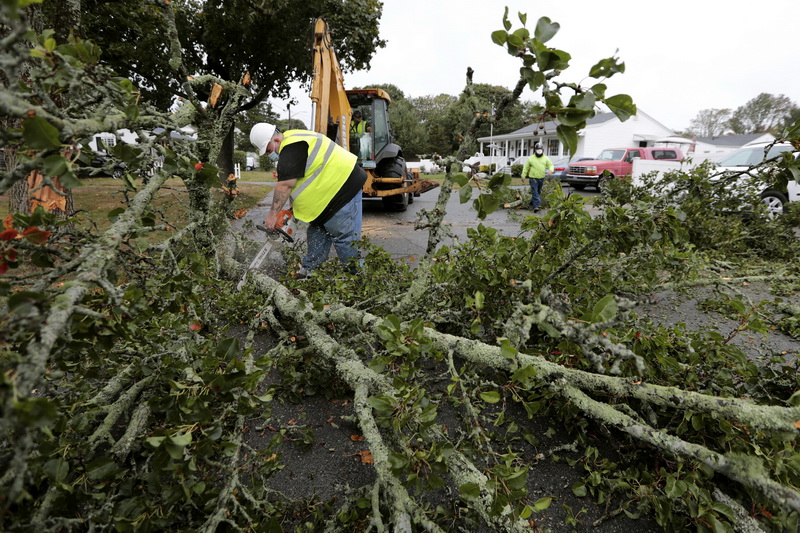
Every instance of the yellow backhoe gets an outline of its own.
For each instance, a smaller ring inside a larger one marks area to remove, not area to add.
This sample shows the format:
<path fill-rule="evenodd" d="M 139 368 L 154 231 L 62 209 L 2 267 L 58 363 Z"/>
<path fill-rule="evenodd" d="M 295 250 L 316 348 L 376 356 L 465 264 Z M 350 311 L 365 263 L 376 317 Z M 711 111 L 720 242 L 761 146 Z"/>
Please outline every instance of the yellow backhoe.
<path fill-rule="evenodd" d="M 368 177 L 363 189 L 363 197 L 368 198 L 381 198 L 387 210 L 402 211 L 422 193 L 440 186 L 437 182 L 420 178 L 418 171 L 407 168 L 401 147 L 393 142 L 389 121 L 390 96 L 382 89 L 345 90 L 343 74 L 333 49 L 327 24 L 321 19 L 316 19 L 314 27 L 312 99 L 313 130 L 326 135 L 340 145 L 358 156 L 359 163 L 365 170 Z"/>

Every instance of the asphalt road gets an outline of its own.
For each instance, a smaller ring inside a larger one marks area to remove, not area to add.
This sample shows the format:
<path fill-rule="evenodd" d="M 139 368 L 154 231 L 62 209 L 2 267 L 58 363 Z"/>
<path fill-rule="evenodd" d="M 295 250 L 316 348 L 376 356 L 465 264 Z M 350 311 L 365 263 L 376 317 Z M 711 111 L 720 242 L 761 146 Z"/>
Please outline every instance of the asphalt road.
<path fill-rule="evenodd" d="M 437 201 L 441 189 L 436 188 L 415 198 L 405 212 L 386 212 L 380 199 L 364 199 L 362 232 L 373 244 L 383 247 L 393 258 L 412 261 L 425 253 L 428 239 L 428 231 L 413 229 L 419 213 L 423 209 L 433 209 Z M 468 229 L 477 227 L 480 223 L 496 228 L 504 235 L 516 235 L 525 216 L 533 215 L 532 210 L 500 209 L 490 215 L 484 220 L 480 220 L 472 206 L 472 202 L 460 204 L 457 191 L 453 191 L 448 202 L 445 220 L 450 223 L 452 232 L 456 238 L 462 241 L 466 239 Z M 265 198 L 242 219 L 235 223 L 235 227 L 244 228 L 247 220 L 256 224 L 262 223 L 268 211 L 271 198 L 271 194 Z M 261 231 L 248 231 L 248 237 L 257 241 L 265 241 L 266 237 Z M 598 195 L 593 191 L 574 191 L 574 193 L 589 197 Z M 562 186 L 565 193 L 573 191 L 568 186 Z M 302 223 L 298 235 L 303 238 Z M 451 246 L 452 241 L 443 243 Z"/>

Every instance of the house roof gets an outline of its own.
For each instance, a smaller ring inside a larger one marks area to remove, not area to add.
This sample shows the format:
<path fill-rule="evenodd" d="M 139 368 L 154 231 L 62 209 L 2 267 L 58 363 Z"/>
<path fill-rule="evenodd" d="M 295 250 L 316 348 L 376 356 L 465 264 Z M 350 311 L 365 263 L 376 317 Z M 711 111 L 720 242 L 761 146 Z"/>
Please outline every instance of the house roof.
<path fill-rule="evenodd" d="M 523 136 L 531 136 L 535 130 L 539 130 L 539 122 L 527 125 L 513 132 L 502 134 L 496 134 L 492 136 L 481 137 L 477 139 L 480 142 L 485 142 L 494 139 L 495 141 L 519 138 Z M 587 126 L 599 124 L 607 122 L 615 118 L 614 114 L 609 111 L 604 113 L 600 113 L 591 118 L 586 121 Z M 545 132 L 551 132 L 555 130 L 559 123 L 556 121 L 548 121 L 543 123 Z"/>
<path fill-rule="evenodd" d="M 711 145 L 739 147 L 743 146 L 760 138 L 771 134 L 763 133 L 758 133 L 754 134 L 735 134 L 719 136 L 705 137 L 697 137 L 696 141 Z"/>

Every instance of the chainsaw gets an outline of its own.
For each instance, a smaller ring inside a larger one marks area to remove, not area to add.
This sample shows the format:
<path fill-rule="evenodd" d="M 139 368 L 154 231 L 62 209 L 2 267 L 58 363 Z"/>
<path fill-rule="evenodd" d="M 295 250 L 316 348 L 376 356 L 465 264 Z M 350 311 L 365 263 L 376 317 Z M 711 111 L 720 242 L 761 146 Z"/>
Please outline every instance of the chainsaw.
<path fill-rule="evenodd" d="M 243 274 L 237 285 L 236 290 L 240 291 L 245 283 L 247 275 L 250 271 L 260 268 L 272 250 L 273 246 L 279 239 L 289 243 L 294 242 L 295 227 L 292 210 L 288 209 L 279 212 L 277 222 L 273 228 L 268 228 L 262 225 L 256 225 L 256 228 L 267 233 L 267 241 L 257 254 L 249 266 Z"/>

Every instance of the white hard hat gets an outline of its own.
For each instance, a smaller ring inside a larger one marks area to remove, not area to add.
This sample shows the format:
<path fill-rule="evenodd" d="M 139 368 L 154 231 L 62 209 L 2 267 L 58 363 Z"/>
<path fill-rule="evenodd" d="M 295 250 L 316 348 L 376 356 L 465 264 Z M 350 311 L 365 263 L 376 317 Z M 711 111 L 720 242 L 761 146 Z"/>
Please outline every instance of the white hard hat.
<path fill-rule="evenodd" d="M 258 123 L 253 126 L 250 132 L 250 142 L 258 149 L 259 155 L 264 155 L 265 152 L 270 141 L 276 130 L 276 126 L 272 124 L 261 122 L 263 123 Z"/>

